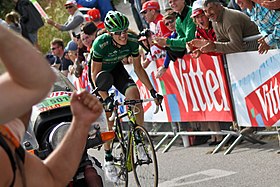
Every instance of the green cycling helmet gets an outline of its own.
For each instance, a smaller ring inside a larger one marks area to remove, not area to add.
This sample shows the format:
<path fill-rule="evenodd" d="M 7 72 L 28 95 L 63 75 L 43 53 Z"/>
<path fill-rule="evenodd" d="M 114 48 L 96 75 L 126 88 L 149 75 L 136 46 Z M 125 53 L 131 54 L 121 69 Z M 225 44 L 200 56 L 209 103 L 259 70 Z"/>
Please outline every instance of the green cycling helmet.
<path fill-rule="evenodd" d="M 129 23 L 128 19 L 125 15 L 118 11 L 109 11 L 106 15 L 104 22 L 105 27 L 107 31 L 112 32 L 122 31 L 127 29 L 129 25 Z"/>

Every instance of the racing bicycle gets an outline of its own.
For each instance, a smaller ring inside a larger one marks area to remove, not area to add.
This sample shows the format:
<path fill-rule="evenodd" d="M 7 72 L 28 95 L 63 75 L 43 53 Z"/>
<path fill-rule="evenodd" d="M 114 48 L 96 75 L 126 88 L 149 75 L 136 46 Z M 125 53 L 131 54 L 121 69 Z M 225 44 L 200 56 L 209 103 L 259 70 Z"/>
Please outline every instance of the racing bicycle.
<path fill-rule="evenodd" d="M 137 186 L 158 186 L 158 166 L 157 159 L 153 143 L 150 136 L 148 132 L 144 127 L 137 124 L 136 121 L 137 105 L 141 104 L 144 102 L 154 101 L 154 98 L 147 99 L 131 100 L 126 100 L 120 103 L 118 100 L 114 100 L 114 93 L 111 93 L 110 98 L 111 102 L 107 108 L 110 108 L 112 112 L 112 116 L 108 119 L 114 122 L 115 139 L 111 145 L 113 160 L 117 170 L 119 181 L 114 185 L 119 186 L 128 186 L 128 173 L 133 171 L 135 179 Z M 128 117 L 128 131 L 124 131 L 124 125 L 127 123 L 123 123 L 122 120 L 124 117 Z M 118 110 L 120 106 L 127 106 L 127 109 L 125 113 L 119 114 Z M 142 150 L 142 158 L 144 153 L 144 159 L 140 158 L 138 146 L 143 146 L 144 152 Z M 158 112 L 158 106 L 156 110 L 154 113 Z"/>

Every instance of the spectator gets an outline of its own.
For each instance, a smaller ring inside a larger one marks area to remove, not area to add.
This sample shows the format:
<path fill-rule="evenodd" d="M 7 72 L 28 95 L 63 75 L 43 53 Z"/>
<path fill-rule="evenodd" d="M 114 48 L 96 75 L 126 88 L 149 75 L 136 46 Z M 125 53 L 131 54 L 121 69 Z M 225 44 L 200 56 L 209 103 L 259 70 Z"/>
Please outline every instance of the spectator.
<path fill-rule="evenodd" d="M 163 58 L 165 55 L 165 50 L 156 46 L 152 39 L 154 35 L 153 34 L 149 29 L 144 29 L 141 33 L 145 34 L 145 36 L 141 36 L 138 41 L 143 45 L 140 46 L 144 47 L 145 45 L 145 48 L 141 48 L 140 50 L 141 60 L 143 68 L 147 68 L 149 64 L 153 61 L 156 61 L 156 59 L 161 58 Z M 128 61 L 126 61 L 130 59 L 125 59 L 124 58 L 123 63 L 126 64 L 131 63 Z M 145 52 L 143 50 L 147 51 L 147 53 L 143 53 Z"/>
<path fill-rule="evenodd" d="M 70 65 L 73 65 L 72 61 L 69 59 L 68 52 L 66 51 L 64 51 L 64 43 L 62 39 L 55 38 L 50 42 L 51 48 L 51 50 L 52 54 L 60 58 L 61 62 L 60 70 L 67 78 L 68 74 L 68 69 Z"/>
<path fill-rule="evenodd" d="M 7 14 L 6 13 L 5 20 L 8 25 L 8 28 L 12 30 L 21 35 L 22 31 L 19 20 L 19 15 L 15 12 L 11 12 Z"/>
<path fill-rule="evenodd" d="M 255 22 L 257 25 L 262 35 L 262 37 L 259 41 L 259 45 L 258 50 L 260 54 L 267 53 L 268 50 L 272 48 L 276 48 L 280 49 L 280 11 L 270 10 L 250 0 L 236 0 L 237 4 L 243 9 L 241 10 L 247 10 L 248 14 L 251 18 L 251 20 Z"/>
<path fill-rule="evenodd" d="M 176 38 L 177 36 L 175 25 L 176 17 L 176 13 L 173 11 L 168 11 L 163 18 L 164 23 L 169 30 L 172 31 L 171 35 L 168 37 L 171 38 Z M 163 65 L 162 66 L 158 68 L 158 70 L 156 74 L 156 78 L 159 78 L 165 73 L 169 66 L 170 60 L 169 54 L 166 54 Z"/>
<path fill-rule="evenodd" d="M 150 23 L 150 30 L 158 36 L 168 37 L 171 33 L 169 29 L 165 26 L 162 20 L 163 16 L 160 12 L 160 7 L 158 2 L 156 1 L 151 0 L 146 2 L 142 5 L 142 9 L 140 12 L 144 17 L 144 18 L 149 25 Z M 155 24 L 155 28 L 153 31 L 151 23 Z"/>
<path fill-rule="evenodd" d="M 105 22 L 101 21 L 101 17 L 100 12 L 98 9 L 94 8 L 90 10 L 86 13 L 90 16 L 90 20 L 97 26 L 97 28 L 101 29 L 105 28 L 104 23 Z"/>
<path fill-rule="evenodd" d="M 196 25 L 196 39 L 192 40 L 192 41 L 187 43 L 186 47 L 189 48 L 189 51 L 192 51 L 192 57 L 194 58 L 198 58 L 202 53 L 200 50 L 195 48 L 195 45 L 192 45 L 192 43 L 199 42 L 202 40 L 205 40 L 216 41 L 216 35 L 214 30 L 212 26 L 212 23 L 203 11 L 203 9 L 202 0 L 198 0 L 193 3 L 193 6 L 192 13 L 191 17 Z M 210 52 L 207 54 L 212 55 L 220 55 L 220 53 Z"/>
<path fill-rule="evenodd" d="M 101 16 L 101 20 L 104 21 L 104 19 L 108 11 L 113 10 L 114 10 L 114 8 L 111 0 L 76 0 L 77 4 L 80 6 L 90 8 L 97 8 L 100 12 Z"/>
<path fill-rule="evenodd" d="M 87 47 L 83 45 L 85 44 L 82 43 L 81 37 L 81 33 L 79 34 L 74 37 L 73 36 L 73 41 L 77 44 L 78 48 L 78 57 L 77 61 L 80 62 L 84 61 L 85 60 L 84 53 L 87 52 Z"/>
<path fill-rule="evenodd" d="M 44 24 L 43 20 L 42 20 L 41 16 L 37 10 L 29 0 L 14 0 L 14 1 L 16 4 L 15 9 L 20 15 L 20 21 L 22 32 L 23 37 L 24 37 L 30 41 L 37 49 L 39 49 L 38 38 L 38 31 Z"/>
<path fill-rule="evenodd" d="M 50 65 L 50 66 L 54 67 L 58 69 L 60 69 L 61 62 L 60 58 L 52 54 L 47 54 L 45 57 L 49 63 Z"/>
<path fill-rule="evenodd" d="M 77 43 L 76 43 L 72 40 L 68 42 L 66 48 L 65 46 L 65 50 L 64 51 L 68 53 L 69 59 L 73 62 L 75 62 L 78 58 L 78 47 Z"/>
<path fill-rule="evenodd" d="M 65 4 L 64 5 L 70 15 L 68 18 L 67 22 L 66 22 L 62 25 L 63 24 L 59 24 L 50 19 L 47 19 L 47 23 L 53 26 L 59 30 L 62 31 L 68 31 L 72 39 L 73 37 L 72 33 L 74 33 L 76 35 L 77 35 L 81 32 L 80 27 L 80 26 L 85 20 L 83 15 L 78 9 L 77 4 L 75 0 L 67 0 Z"/>
<path fill-rule="evenodd" d="M 93 42 L 96 38 L 99 32 L 103 30 L 104 29 L 98 30 L 98 29 L 95 24 L 91 23 L 86 23 L 82 28 L 82 32 L 83 30 L 81 37 L 83 44 L 87 47 L 88 51 L 89 52 L 92 47 Z M 91 57 L 87 58 L 86 59 L 87 64 L 84 64 L 84 68 L 83 73 L 84 77 L 84 81 L 86 81 L 85 85 L 89 84 L 88 83 L 88 81 L 90 82 L 89 86 L 92 88 L 94 88 L 94 84 L 91 78 L 91 71 L 89 67 L 91 67 L 91 61 L 88 59 Z"/>
<path fill-rule="evenodd" d="M 82 71 L 82 65 L 81 67 L 78 58 L 78 47 L 77 43 L 72 40 L 71 41 L 70 40 L 65 48 L 65 53 L 66 51 L 68 55 L 70 60 L 71 60 L 71 65 L 68 66 L 68 71 L 69 73 L 67 75 L 68 79 L 73 83 L 77 90 L 79 90 L 80 86 L 77 83 L 78 78 L 79 78 Z"/>
<path fill-rule="evenodd" d="M 167 54 L 169 54 L 171 60 L 175 62 L 177 58 L 181 58 L 185 55 L 186 49 L 186 42 L 190 41 L 194 38 L 195 34 L 195 25 L 190 17 L 192 10 L 186 3 L 185 0 L 169 0 L 169 3 L 171 7 L 178 15 L 176 21 L 176 26 L 175 24 L 177 34 L 178 34 L 176 38 L 166 38 L 158 37 L 154 39 L 158 42 L 156 43 L 161 46 L 165 46 L 167 51 Z"/>
<path fill-rule="evenodd" d="M 149 25 L 150 29 L 156 36 L 163 37 L 169 37 L 171 33 L 171 32 L 164 24 L 163 19 L 162 21 L 163 16 L 160 12 L 160 7 L 158 2 L 157 1 L 149 0 L 151 1 L 147 1 L 142 5 L 142 9 L 140 12 L 144 17 L 144 18 Z M 161 58 L 161 57 L 163 53 L 165 57 L 165 52 L 162 51 L 164 48 L 153 43 L 151 44 L 150 45 L 150 52 L 149 54 L 143 62 L 143 67 L 146 68 L 150 63 L 153 59 L 157 58 Z"/>
<path fill-rule="evenodd" d="M 204 53 L 213 52 L 226 53 L 230 53 L 246 51 L 250 48 L 243 42 L 243 38 L 259 34 L 258 28 L 255 23 L 251 21 L 249 17 L 243 13 L 239 11 L 226 8 L 222 6 L 219 0 L 205 0 L 203 5 L 204 13 L 212 22 L 213 27 L 218 41 L 214 42 L 209 40 L 200 46 L 195 47 L 201 47 L 200 50 Z"/>

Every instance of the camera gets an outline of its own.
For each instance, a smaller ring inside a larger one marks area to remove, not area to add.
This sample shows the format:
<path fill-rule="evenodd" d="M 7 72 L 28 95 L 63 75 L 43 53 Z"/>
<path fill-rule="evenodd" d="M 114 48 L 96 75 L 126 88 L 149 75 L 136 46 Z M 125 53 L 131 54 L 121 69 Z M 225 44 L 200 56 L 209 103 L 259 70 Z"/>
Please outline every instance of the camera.
<path fill-rule="evenodd" d="M 149 29 L 146 29 L 142 30 L 139 34 L 139 39 L 141 36 L 145 36 L 146 38 L 151 37 L 152 33 L 153 32 Z"/>
<path fill-rule="evenodd" d="M 72 36 L 76 38 L 76 39 L 80 39 L 80 32 L 79 34 L 75 34 L 75 32 L 72 32 Z"/>

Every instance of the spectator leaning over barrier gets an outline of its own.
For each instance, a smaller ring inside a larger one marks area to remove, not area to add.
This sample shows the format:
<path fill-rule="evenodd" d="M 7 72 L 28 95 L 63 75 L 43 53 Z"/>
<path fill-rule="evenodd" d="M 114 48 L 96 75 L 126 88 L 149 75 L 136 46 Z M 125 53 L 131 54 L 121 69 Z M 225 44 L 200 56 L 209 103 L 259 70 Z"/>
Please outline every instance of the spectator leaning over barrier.
<path fill-rule="evenodd" d="M 200 49 L 195 48 L 195 43 L 198 42 L 205 40 L 216 41 L 216 35 L 214 30 L 212 26 L 212 22 L 209 19 L 205 14 L 203 10 L 203 4 L 202 6 L 203 1 L 202 0 L 198 0 L 193 3 L 192 13 L 191 18 L 195 21 L 193 22 L 197 25 L 196 28 L 196 39 L 194 39 L 190 42 L 187 42 L 186 47 L 189 51 L 193 51 L 192 52 L 191 54 L 193 58 L 198 58 L 202 53 Z M 212 55 L 220 55 L 220 53 L 210 52 L 207 54 Z"/>
<path fill-rule="evenodd" d="M 190 16 L 192 12 L 192 8 L 187 5 L 185 1 L 186 0 L 169 0 L 169 4 L 174 11 L 178 13 L 178 15 L 176 21 L 176 31 L 178 35 L 176 38 L 170 38 L 156 37 L 155 39 L 159 46 L 164 46 L 170 56 L 170 60 L 176 61 L 177 58 L 181 58 L 185 55 L 186 49 L 186 42 L 190 41 L 194 38 L 195 34 L 195 25 L 190 17 Z"/>
<path fill-rule="evenodd" d="M 258 50 L 260 54 L 267 53 L 267 51 L 273 47 L 280 49 L 280 11 L 270 10 L 250 0 L 236 0 L 237 4 L 241 7 L 242 10 L 247 10 L 248 14 L 251 18 L 251 20 L 255 22 L 257 25 L 259 29 L 262 36 L 263 37 L 258 40 L 259 44 Z"/>
<path fill-rule="evenodd" d="M 90 17 L 90 19 L 97 27 L 97 28 L 101 29 L 105 28 L 104 23 L 101 19 L 100 11 L 96 8 L 92 8 L 92 9 L 87 12 L 87 13 Z"/>
<path fill-rule="evenodd" d="M 62 31 L 69 31 L 71 37 L 73 37 L 72 33 L 74 33 L 76 35 L 80 33 L 81 32 L 80 27 L 81 24 L 85 21 L 84 18 L 83 14 L 78 10 L 77 4 L 75 0 L 67 0 L 65 4 L 64 5 L 70 15 L 68 18 L 67 22 L 66 22 L 62 25 L 63 24 L 59 24 L 50 19 L 47 19 L 47 23 L 53 26 L 59 30 Z"/>
<path fill-rule="evenodd" d="M 86 85 L 91 88 L 95 85 L 94 84 L 91 78 L 91 69 L 88 67 L 91 67 L 90 55 L 89 54 L 91 48 L 94 40 L 95 40 L 99 33 L 100 30 L 102 32 L 103 29 L 101 29 L 101 30 L 96 27 L 96 25 L 91 22 L 89 22 L 82 26 L 81 31 L 82 29 L 81 38 L 81 39 L 84 45 L 87 47 L 88 51 L 88 55 L 86 58 L 86 63 L 83 64 L 83 73 L 82 73 L 84 77 L 84 85 Z"/>
<path fill-rule="evenodd" d="M 217 40 L 216 42 L 209 40 L 201 43 L 200 45 L 196 44 L 196 48 L 197 47 L 204 53 L 212 52 L 229 53 L 246 51 L 250 48 L 243 42 L 243 38 L 251 36 L 258 35 L 259 33 L 258 29 L 255 23 L 251 21 L 249 17 L 243 13 L 239 11 L 230 9 L 223 7 L 219 0 L 205 0 L 203 3 L 203 7 L 205 15 L 209 18 L 212 22 L 213 27 L 216 34 Z"/>
<path fill-rule="evenodd" d="M 177 36 L 175 24 L 176 18 L 176 13 L 173 11 L 169 11 L 164 15 L 163 19 L 164 23 L 170 31 L 172 31 L 171 35 L 167 38 L 176 38 Z M 164 62 L 162 66 L 158 68 L 156 75 L 156 78 L 159 78 L 165 73 L 169 66 L 169 64 L 171 60 L 169 54 L 167 53 L 164 59 Z"/>
<path fill-rule="evenodd" d="M 253 0 L 253 2 L 260 4 L 260 5 L 265 7 L 271 10 L 279 10 L 280 8 L 280 0 Z"/>

